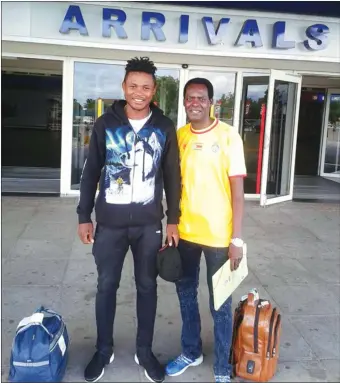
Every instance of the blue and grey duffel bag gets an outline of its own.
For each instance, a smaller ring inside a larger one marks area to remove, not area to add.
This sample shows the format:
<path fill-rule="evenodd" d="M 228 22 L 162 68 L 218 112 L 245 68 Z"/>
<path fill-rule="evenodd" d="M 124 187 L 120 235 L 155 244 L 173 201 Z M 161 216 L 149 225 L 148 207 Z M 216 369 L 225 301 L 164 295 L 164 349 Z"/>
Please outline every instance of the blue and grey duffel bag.
<path fill-rule="evenodd" d="M 67 361 L 69 340 L 67 330 L 61 316 L 51 310 L 42 307 L 31 316 L 24 318 L 18 325 L 12 347 L 11 353 L 9 377 L 9 382 L 60 382 L 63 378 L 66 369 Z"/>

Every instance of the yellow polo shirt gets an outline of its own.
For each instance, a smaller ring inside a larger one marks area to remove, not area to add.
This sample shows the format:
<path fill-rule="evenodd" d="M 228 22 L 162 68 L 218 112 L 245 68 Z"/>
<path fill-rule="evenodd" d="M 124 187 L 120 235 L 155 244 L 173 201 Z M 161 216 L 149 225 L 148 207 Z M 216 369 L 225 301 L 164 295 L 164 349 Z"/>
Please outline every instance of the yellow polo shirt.
<path fill-rule="evenodd" d="M 230 243 L 232 234 L 232 206 L 230 182 L 230 177 L 246 176 L 246 170 L 242 140 L 235 128 L 214 118 L 211 125 L 204 130 L 195 131 L 189 123 L 177 131 L 180 154 L 182 183 L 181 210 L 181 215 L 178 228 L 181 239 L 207 246 L 216 247 L 228 247 Z"/>

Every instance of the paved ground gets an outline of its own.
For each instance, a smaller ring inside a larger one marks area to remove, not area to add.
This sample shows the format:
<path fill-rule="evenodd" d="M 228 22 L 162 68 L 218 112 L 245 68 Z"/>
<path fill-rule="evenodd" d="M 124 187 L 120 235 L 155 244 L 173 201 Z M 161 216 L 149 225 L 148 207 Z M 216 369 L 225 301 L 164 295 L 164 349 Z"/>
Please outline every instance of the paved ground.
<path fill-rule="evenodd" d="M 339 206 L 332 204 L 289 203 L 264 209 L 260 208 L 254 203 L 247 203 L 245 222 L 245 236 L 248 242 L 250 274 L 234 295 L 235 302 L 252 287 L 257 287 L 261 296 L 271 300 L 283 311 L 283 330 L 279 369 L 274 381 L 299 382 L 340 382 L 339 320 L 340 286 Z M 65 378 L 67 382 L 83 382 L 83 370 L 94 350 L 95 337 L 94 300 L 96 289 L 96 273 L 90 247 L 80 244 L 76 236 L 75 199 L 12 197 L 3 197 L 2 203 L 2 379 L 7 380 L 10 347 L 17 323 L 24 316 L 30 315 L 41 303 L 61 312 L 66 321 L 71 339 L 69 366 Z M 107 368 L 103 381 L 112 382 L 128 382 L 145 381 L 144 375 L 133 360 L 136 321 L 134 305 L 135 295 L 131 257 L 130 253 L 126 260 L 118 301 L 117 319 L 115 327 L 116 357 L 114 364 Z M 177 299 L 173 285 L 159 281 L 159 302 L 155 335 L 154 350 L 163 362 L 180 352 L 180 317 Z M 202 335 L 206 357 L 204 364 L 188 371 L 178 378 L 167 378 L 168 382 L 212 382 L 212 356 L 213 348 L 212 323 L 208 309 L 208 299 L 203 262 L 202 264 L 200 294 L 202 325 Z"/>

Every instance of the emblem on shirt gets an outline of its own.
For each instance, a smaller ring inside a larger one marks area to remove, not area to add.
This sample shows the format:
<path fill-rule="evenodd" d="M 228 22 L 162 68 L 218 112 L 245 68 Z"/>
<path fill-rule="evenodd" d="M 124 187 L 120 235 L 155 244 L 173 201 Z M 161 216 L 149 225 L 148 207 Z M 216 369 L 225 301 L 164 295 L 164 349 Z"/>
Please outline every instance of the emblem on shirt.
<path fill-rule="evenodd" d="M 125 182 L 124 181 L 120 176 L 117 180 L 115 180 L 116 185 L 117 183 L 117 194 L 122 194 L 123 192 L 123 186 Z"/>
<path fill-rule="evenodd" d="M 216 143 L 214 143 L 211 148 L 214 153 L 217 153 L 218 152 L 220 148 L 218 144 Z"/>
<path fill-rule="evenodd" d="M 201 143 L 193 143 L 193 150 L 202 150 L 203 148 L 203 144 Z"/>

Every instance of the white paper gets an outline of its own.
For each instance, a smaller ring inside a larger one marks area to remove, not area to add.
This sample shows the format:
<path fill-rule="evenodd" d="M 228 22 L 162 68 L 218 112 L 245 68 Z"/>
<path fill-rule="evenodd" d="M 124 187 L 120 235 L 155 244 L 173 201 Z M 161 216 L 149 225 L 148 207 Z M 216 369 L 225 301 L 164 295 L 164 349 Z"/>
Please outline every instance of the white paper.
<path fill-rule="evenodd" d="M 213 275 L 213 285 L 214 307 L 217 311 L 230 296 L 246 277 L 248 275 L 247 258 L 247 253 L 245 247 L 243 257 L 238 268 L 232 272 L 230 269 L 230 259 Z"/>

